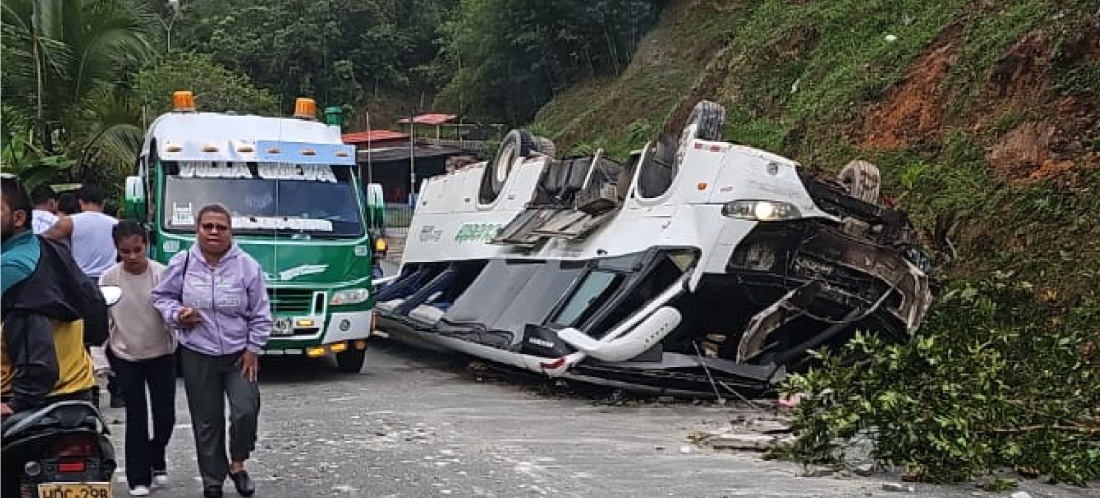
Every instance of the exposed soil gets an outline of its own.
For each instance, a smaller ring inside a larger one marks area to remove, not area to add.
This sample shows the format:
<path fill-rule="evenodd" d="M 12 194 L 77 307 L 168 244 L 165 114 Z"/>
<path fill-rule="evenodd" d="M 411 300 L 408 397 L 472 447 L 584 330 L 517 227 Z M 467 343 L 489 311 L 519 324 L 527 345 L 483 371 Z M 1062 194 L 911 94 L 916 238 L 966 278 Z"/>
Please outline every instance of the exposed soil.
<path fill-rule="evenodd" d="M 1100 151 L 1095 150 L 1100 128 L 1098 117 L 1100 89 L 1077 88 L 1057 89 L 1055 82 L 1070 68 L 1088 61 L 1100 61 L 1100 22 L 1079 25 L 1060 36 L 1046 28 L 1030 33 L 1014 45 L 992 70 L 977 112 L 973 113 L 976 130 L 981 131 L 996 125 L 992 121 L 999 115 L 1015 112 L 1026 112 L 1044 117 L 1040 120 L 1023 122 L 996 138 L 986 152 L 992 168 L 1008 179 L 1025 182 L 1054 179 L 1059 183 L 1075 184 L 1092 170 L 1100 166 Z"/>
<path fill-rule="evenodd" d="M 945 108 L 951 97 L 949 89 L 945 88 L 944 82 L 958 55 L 958 41 L 960 30 L 958 26 L 951 26 L 932 45 L 927 52 L 915 60 L 908 74 L 896 84 L 883 101 L 872 105 L 863 122 L 863 147 L 886 149 L 938 144 L 944 128 Z"/>
<path fill-rule="evenodd" d="M 1049 28 L 1041 28 L 1025 35 L 1005 53 L 987 73 L 984 88 L 969 111 L 953 120 L 946 110 L 955 95 L 945 84 L 962 42 L 962 31 L 958 25 L 948 28 L 912 66 L 908 74 L 896 84 L 883 101 L 871 105 L 862 125 L 863 146 L 869 148 L 904 148 L 933 149 L 939 146 L 944 130 L 950 127 L 967 128 L 986 141 L 987 158 L 995 172 L 1013 182 L 1028 182 L 1053 179 L 1059 183 L 1073 185 L 1100 166 L 1100 122 L 1098 118 L 1100 89 L 1058 89 L 1054 82 L 1066 69 L 1087 61 L 1100 61 L 1100 22 L 1088 22 L 1066 32 L 1057 32 Z"/>

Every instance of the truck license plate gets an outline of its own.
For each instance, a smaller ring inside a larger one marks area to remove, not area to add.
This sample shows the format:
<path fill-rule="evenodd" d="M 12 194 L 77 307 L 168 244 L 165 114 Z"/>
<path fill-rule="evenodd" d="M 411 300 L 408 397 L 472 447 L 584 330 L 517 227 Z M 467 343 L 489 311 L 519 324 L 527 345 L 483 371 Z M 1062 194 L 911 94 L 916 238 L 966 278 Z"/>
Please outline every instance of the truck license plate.
<path fill-rule="evenodd" d="M 282 336 L 293 335 L 292 321 L 288 318 L 281 318 L 274 321 L 271 334 L 277 336 Z"/>
<path fill-rule="evenodd" d="M 42 498 L 111 498 L 112 495 L 111 484 L 107 482 L 91 482 L 89 483 L 42 483 L 38 485 L 38 496 Z"/>

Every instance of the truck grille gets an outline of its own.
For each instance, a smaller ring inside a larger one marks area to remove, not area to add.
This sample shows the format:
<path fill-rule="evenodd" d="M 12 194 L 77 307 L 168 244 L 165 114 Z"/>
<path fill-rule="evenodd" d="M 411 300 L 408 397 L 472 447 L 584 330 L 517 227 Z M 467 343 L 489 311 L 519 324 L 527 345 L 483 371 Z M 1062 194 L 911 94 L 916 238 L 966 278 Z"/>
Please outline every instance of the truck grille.
<path fill-rule="evenodd" d="M 283 314 L 311 314 L 313 309 L 314 291 L 309 289 L 279 289 L 267 288 L 269 298 L 271 302 L 273 312 Z"/>

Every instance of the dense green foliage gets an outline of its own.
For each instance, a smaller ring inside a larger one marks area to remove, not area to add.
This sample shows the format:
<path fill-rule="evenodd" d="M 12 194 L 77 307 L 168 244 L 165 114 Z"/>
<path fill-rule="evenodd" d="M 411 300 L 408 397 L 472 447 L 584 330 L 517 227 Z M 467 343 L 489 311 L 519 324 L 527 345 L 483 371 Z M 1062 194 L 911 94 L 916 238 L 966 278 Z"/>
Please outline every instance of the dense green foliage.
<path fill-rule="evenodd" d="M 170 107 L 171 91 L 190 89 L 201 110 L 279 114 L 289 112 L 298 96 L 313 97 L 321 107 L 339 105 L 350 111 L 349 127 L 361 122 L 364 110 L 382 111 L 374 126 L 389 126 L 391 117 L 436 109 L 461 113 L 465 119 L 519 123 L 529 120 L 557 91 L 584 78 L 621 72 L 660 11 L 663 0 L 598 0 L 594 2 L 523 2 L 511 0 L 273 0 L 262 2 L 235 0 L 195 0 L 173 3 L 163 0 L 14 0 L 3 5 L 4 165 L 37 181 L 104 181 L 116 190 L 138 151 L 143 127 Z"/>
<path fill-rule="evenodd" d="M 0 90 L 3 94 L 2 158 L 4 167 L 18 173 L 32 186 L 42 182 L 98 181 L 118 192 L 123 178 L 133 166 L 146 124 L 169 107 L 172 90 L 193 88 L 200 96 L 200 107 L 205 109 L 274 112 L 278 110 L 272 95 L 253 86 L 245 75 L 214 64 L 208 56 L 177 52 L 165 57 L 169 38 L 166 29 L 177 14 L 163 2 L 128 0 L 74 0 L 20 1 L 4 2 L 2 14 L 4 72 Z"/>
<path fill-rule="evenodd" d="M 279 113 L 280 107 L 275 96 L 269 91 L 257 87 L 242 73 L 232 71 L 213 62 L 209 55 L 195 53 L 175 53 L 140 70 L 134 77 L 133 99 L 147 108 L 146 119 L 151 122 L 152 117 L 171 110 L 170 96 L 176 90 L 189 90 L 193 92 L 198 111 L 234 111 L 244 114 L 273 115 Z"/>
<path fill-rule="evenodd" d="M 440 103 L 466 114 L 515 123 L 527 122 L 559 90 L 586 78 L 619 73 L 628 65 L 640 41 L 656 20 L 663 0 L 571 0 L 548 2 L 532 2 L 524 0 L 464 0 L 454 18 L 446 25 L 447 45 L 437 64 L 441 73 L 450 75 L 449 82 L 440 95 Z"/>
<path fill-rule="evenodd" d="M 211 55 L 215 62 L 247 73 L 256 84 L 273 92 L 284 109 L 291 109 L 295 98 L 305 96 L 314 98 L 322 105 L 364 105 L 382 89 L 404 91 L 415 94 L 435 88 L 438 84 L 427 67 L 438 52 L 439 29 L 456 2 L 443 0 L 277 0 L 261 2 L 238 0 L 197 0 L 188 3 L 179 15 L 174 28 L 175 46 Z"/>
<path fill-rule="evenodd" d="M 1028 474 L 1046 475 L 1056 481 L 1080 484 L 1100 478 L 1100 338 L 1095 327 L 1100 315 L 1100 304 L 1095 293 L 1068 304 L 1038 301 L 1033 297 L 1034 286 L 1007 271 L 977 285 L 956 286 L 940 298 L 920 337 L 904 345 L 885 344 L 872 336 L 859 335 L 839 352 L 823 353 L 823 367 L 789 380 L 785 390 L 807 394 L 798 408 L 795 427 L 801 437 L 778 453 L 809 463 L 826 463 L 842 458 L 843 443 L 863 433 L 874 438 L 873 456 L 882 463 L 902 466 L 926 481 L 966 480 L 1000 468 L 1013 468 Z"/>
<path fill-rule="evenodd" d="M 4 97 L 3 145 L 8 159 L 20 156 L 15 149 L 27 148 L 36 152 L 32 162 L 26 155 L 11 164 L 13 168 L 41 166 L 43 160 L 55 165 L 80 164 L 82 173 L 94 172 L 92 165 L 115 166 L 132 162 L 132 145 L 140 138 L 141 130 L 129 119 L 133 114 L 127 103 L 119 101 L 114 91 L 128 68 L 144 62 L 153 54 L 148 30 L 154 14 L 141 3 L 129 0 L 14 0 L 4 2 L 0 16 L 4 40 L 2 47 L 4 69 L 0 90 Z"/>

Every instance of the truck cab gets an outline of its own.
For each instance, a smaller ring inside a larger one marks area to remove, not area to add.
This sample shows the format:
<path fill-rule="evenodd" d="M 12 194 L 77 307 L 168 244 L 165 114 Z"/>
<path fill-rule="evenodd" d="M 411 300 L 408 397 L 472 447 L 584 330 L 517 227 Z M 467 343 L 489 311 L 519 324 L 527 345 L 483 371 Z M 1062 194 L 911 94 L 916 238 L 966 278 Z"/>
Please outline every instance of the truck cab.
<path fill-rule="evenodd" d="M 264 355 L 304 355 L 315 358 L 334 356 L 339 370 L 357 372 L 362 368 L 367 340 L 373 329 L 372 261 L 373 257 L 372 212 L 356 169 L 354 147 L 342 143 L 337 113 L 326 112 L 327 123 L 317 122 L 315 103 L 310 99 L 298 99 L 294 117 L 272 117 L 212 112 L 196 112 L 192 93 L 183 90 L 173 95 L 174 110 L 158 117 L 147 131 L 135 174 L 126 180 L 127 217 L 144 222 L 150 230 L 150 257 L 164 264 L 195 241 L 195 216 L 204 205 L 218 203 L 230 210 L 235 243 L 261 263 L 275 321 Z"/>

